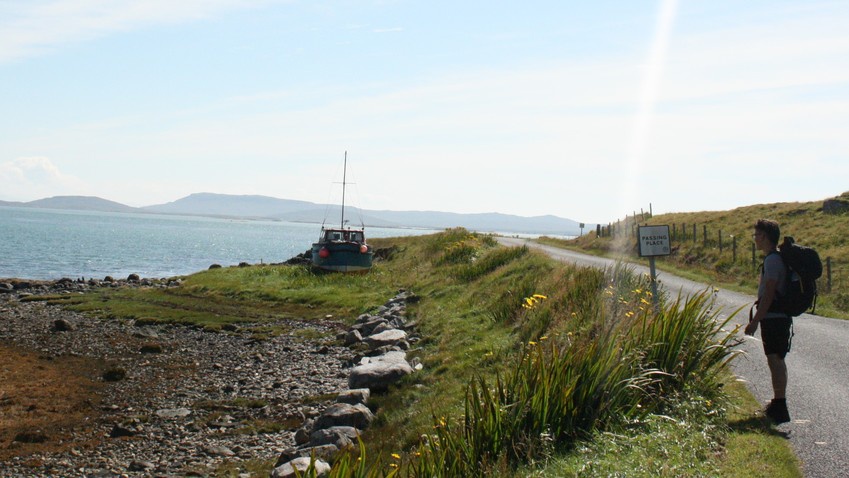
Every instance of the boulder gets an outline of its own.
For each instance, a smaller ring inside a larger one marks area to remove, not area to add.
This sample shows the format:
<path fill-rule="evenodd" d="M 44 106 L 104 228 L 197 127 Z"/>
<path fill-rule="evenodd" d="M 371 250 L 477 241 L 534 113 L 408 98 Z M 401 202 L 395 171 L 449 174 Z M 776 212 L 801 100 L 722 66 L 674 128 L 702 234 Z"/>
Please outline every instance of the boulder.
<path fill-rule="evenodd" d="M 355 330 L 351 330 L 345 334 L 344 339 L 345 346 L 349 346 L 357 343 L 362 342 L 363 338 L 359 331 Z"/>
<path fill-rule="evenodd" d="M 52 326 L 52 331 L 57 332 L 63 332 L 72 331 L 74 328 L 71 323 L 64 319 L 55 319 Z"/>
<path fill-rule="evenodd" d="M 311 463 L 317 477 L 327 477 L 331 468 L 329 464 L 321 460 L 315 460 L 313 464 L 312 458 L 304 457 L 299 457 L 274 469 L 271 474 L 271 478 L 293 478 L 297 476 L 304 476 L 306 471 L 310 469 Z M 295 471 L 297 469 L 297 475 Z"/>
<path fill-rule="evenodd" d="M 843 199 L 835 198 L 824 201 L 823 206 L 823 213 L 828 214 L 841 214 L 849 211 L 849 201 Z"/>
<path fill-rule="evenodd" d="M 295 432 L 294 436 L 295 444 L 300 446 L 309 443 L 310 437 L 310 433 L 309 429 L 305 427 L 301 427 Z"/>
<path fill-rule="evenodd" d="M 188 416 L 192 414 L 192 411 L 186 408 L 179 408 L 175 409 L 161 409 L 156 411 L 156 415 L 162 418 L 183 418 Z"/>
<path fill-rule="evenodd" d="M 360 389 L 347 390 L 340 393 L 339 394 L 336 399 L 337 403 L 345 403 L 353 405 L 358 404 L 366 404 L 370 396 L 370 390 L 367 388 L 362 388 Z"/>
<path fill-rule="evenodd" d="M 309 458 L 313 456 L 317 459 L 332 461 L 340 450 L 333 445 L 320 445 L 318 446 L 295 448 L 288 448 L 281 452 L 275 465 L 275 468 L 280 466 L 293 460 L 302 457 Z"/>
<path fill-rule="evenodd" d="M 316 420 L 314 430 L 328 429 L 332 427 L 345 426 L 356 428 L 362 430 L 367 428 L 374 419 L 374 415 L 369 408 L 364 405 L 360 404 L 353 405 L 344 403 L 336 403 L 327 408 Z"/>
<path fill-rule="evenodd" d="M 351 370 L 348 383 L 350 389 L 364 388 L 368 388 L 374 391 L 382 391 L 387 389 L 391 385 L 399 381 L 406 376 L 411 374 L 415 371 L 403 358 L 404 352 L 390 352 L 390 353 L 374 359 L 369 363 L 355 367 Z M 399 353 L 402 358 L 399 360 L 382 360 L 385 356 Z"/>
<path fill-rule="evenodd" d="M 387 331 L 390 330 L 397 329 L 388 323 L 390 322 L 383 322 L 373 329 L 370 335 L 377 335 Z"/>
<path fill-rule="evenodd" d="M 311 446 L 332 445 L 340 449 L 346 448 L 352 445 L 359 436 L 359 430 L 353 427 L 347 426 L 335 426 L 329 428 L 317 430 L 311 434 L 309 442 Z"/>
<path fill-rule="evenodd" d="M 397 345 L 406 340 L 407 334 L 405 331 L 397 329 L 390 329 L 376 334 L 365 337 L 364 340 L 371 348 L 375 348 L 385 346 Z"/>
<path fill-rule="evenodd" d="M 363 336 L 367 336 L 372 335 L 373 332 L 378 326 L 387 322 L 386 319 L 379 317 L 372 317 L 366 322 L 356 324 L 351 328 L 354 330 L 358 330 Z"/>

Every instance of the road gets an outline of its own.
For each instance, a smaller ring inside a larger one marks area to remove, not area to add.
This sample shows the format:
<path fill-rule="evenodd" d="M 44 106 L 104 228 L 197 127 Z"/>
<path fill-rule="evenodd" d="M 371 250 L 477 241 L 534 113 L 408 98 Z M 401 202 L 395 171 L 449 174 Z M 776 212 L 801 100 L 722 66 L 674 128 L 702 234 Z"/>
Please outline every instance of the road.
<path fill-rule="evenodd" d="M 849 368 L 849 321 L 804 314 L 794 320 L 794 333 L 791 352 L 786 358 L 789 380 L 787 398 L 792 422 L 775 427 L 786 436 L 802 463 L 804 476 L 813 478 L 828 477 L 849 477 Z M 772 397 L 772 387 L 758 332 L 755 337 L 744 337 L 742 348 L 746 353 L 733 361 L 734 372 L 747 383 L 749 388 L 758 400 L 766 404 Z M 616 261 L 542 245 L 521 238 L 498 238 L 499 242 L 508 246 L 526 245 L 545 252 L 555 259 L 584 266 L 605 267 L 612 265 Z M 748 295 L 720 289 L 717 295 L 717 304 L 724 312 L 725 316 L 743 306 L 747 308 L 732 320 L 741 325 L 748 321 L 748 309 L 755 299 L 754 295 Z M 708 286 L 658 271 L 659 285 L 673 297 L 680 291 L 689 294 L 705 290 Z M 647 265 L 633 265 L 638 273 L 649 273 Z"/>

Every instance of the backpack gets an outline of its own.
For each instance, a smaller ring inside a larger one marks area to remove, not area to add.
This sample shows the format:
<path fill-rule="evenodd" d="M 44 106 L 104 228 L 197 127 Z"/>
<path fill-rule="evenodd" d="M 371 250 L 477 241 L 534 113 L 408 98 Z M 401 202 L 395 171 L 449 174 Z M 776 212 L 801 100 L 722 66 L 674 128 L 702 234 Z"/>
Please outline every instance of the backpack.
<path fill-rule="evenodd" d="M 783 312 L 792 317 L 805 313 L 809 309 L 813 308 L 812 313 L 815 312 L 817 293 L 816 280 L 822 276 L 822 264 L 818 254 L 814 249 L 796 244 L 792 237 L 785 236 L 784 241 L 779 248 L 779 253 L 787 269 L 787 280 L 785 290 L 776 297 L 777 303 L 771 310 Z"/>

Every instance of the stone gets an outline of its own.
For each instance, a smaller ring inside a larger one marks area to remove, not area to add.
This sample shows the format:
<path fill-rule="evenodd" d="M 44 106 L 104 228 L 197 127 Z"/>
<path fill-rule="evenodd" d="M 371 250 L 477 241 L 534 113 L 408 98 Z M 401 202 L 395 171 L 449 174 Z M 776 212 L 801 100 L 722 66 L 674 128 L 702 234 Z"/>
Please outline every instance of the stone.
<path fill-rule="evenodd" d="M 362 336 L 358 330 L 350 330 L 344 337 L 344 342 L 347 347 L 351 345 L 362 342 L 363 339 Z"/>
<path fill-rule="evenodd" d="M 336 399 L 337 403 L 345 403 L 353 405 L 358 404 L 366 404 L 370 397 L 370 390 L 366 388 L 347 390 L 340 393 L 339 394 Z"/>
<path fill-rule="evenodd" d="M 828 214 L 841 214 L 849 211 L 849 201 L 843 199 L 835 198 L 824 201 L 823 206 L 823 213 Z"/>
<path fill-rule="evenodd" d="M 145 344 L 140 348 L 140 353 L 145 354 L 159 354 L 163 352 L 163 347 L 159 344 Z"/>
<path fill-rule="evenodd" d="M 296 445 L 303 445 L 310 442 L 310 431 L 305 427 L 301 427 L 294 433 L 294 438 Z"/>
<path fill-rule="evenodd" d="M 128 275 L 127 280 L 129 282 L 136 283 L 141 281 L 140 276 L 137 274 L 133 273 Z"/>
<path fill-rule="evenodd" d="M 115 382 L 120 381 L 126 378 L 127 374 L 126 370 L 119 368 L 113 368 L 104 372 L 103 376 L 103 380 L 109 382 Z"/>
<path fill-rule="evenodd" d="M 327 445 L 330 444 L 335 446 L 340 449 L 346 448 L 352 445 L 359 436 L 359 430 L 353 427 L 347 426 L 336 426 L 328 428 L 317 430 L 311 434 L 309 443 L 313 446 Z"/>
<path fill-rule="evenodd" d="M 136 432 L 125 427 L 115 424 L 109 434 L 110 438 L 114 438 L 131 437 L 136 435 Z"/>
<path fill-rule="evenodd" d="M 203 449 L 205 453 L 210 456 L 214 456 L 231 457 L 237 455 L 233 451 L 226 447 L 218 445 L 218 446 L 212 445 L 214 446 L 208 446 Z"/>
<path fill-rule="evenodd" d="M 53 321 L 52 330 L 55 332 L 61 332 L 72 331 L 74 328 L 71 323 L 64 319 L 57 319 Z"/>
<path fill-rule="evenodd" d="M 391 329 L 374 335 L 370 335 L 364 338 L 364 342 L 373 348 L 384 346 L 389 346 L 396 345 L 403 341 L 405 341 L 407 337 L 407 333 L 402 330 L 396 329 Z"/>
<path fill-rule="evenodd" d="M 313 460 L 307 457 L 299 457 L 274 469 L 271 474 L 271 478 L 293 478 L 297 476 L 303 476 L 311 466 L 315 471 L 315 476 L 320 478 L 328 475 L 331 469 L 330 465 L 322 460 Z"/>
<path fill-rule="evenodd" d="M 354 367 L 351 371 L 348 384 L 351 389 L 364 388 L 368 388 L 374 391 L 384 391 L 391 385 L 414 372 L 413 368 L 403 358 L 400 360 L 380 360 L 386 356 L 377 357 L 367 364 Z M 402 352 L 389 352 L 388 356 L 396 357 L 405 354 Z"/>
<path fill-rule="evenodd" d="M 392 330 L 396 328 L 389 324 L 389 322 L 383 322 L 373 329 L 370 335 L 371 336 L 378 335 L 389 330 Z"/>
<path fill-rule="evenodd" d="M 179 408 L 175 409 L 161 409 L 156 411 L 156 415 L 162 418 L 183 418 L 188 416 L 192 414 L 192 411 L 186 408 Z"/>
<path fill-rule="evenodd" d="M 355 324 L 352 328 L 359 331 L 363 336 L 367 336 L 371 335 L 375 328 L 382 324 L 387 322 L 386 320 L 380 317 L 374 317 L 368 321 L 364 323 L 359 324 Z"/>
<path fill-rule="evenodd" d="M 339 426 L 350 426 L 362 430 L 367 428 L 374 419 L 374 414 L 365 405 L 359 404 L 354 405 L 342 403 L 336 403 L 327 408 L 316 420 L 314 429 L 319 430 Z"/>
<path fill-rule="evenodd" d="M 128 471 L 137 472 L 143 472 L 150 471 L 156 468 L 156 465 L 148 461 L 132 461 L 128 467 Z"/>
<path fill-rule="evenodd" d="M 275 465 L 275 468 L 280 466 L 293 460 L 300 457 L 304 457 L 308 458 L 314 456 L 315 458 L 330 461 L 334 459 L 339 450 L 335 445 L 330 444 L 324 445 L 296 448 L 288 448 L 281 452 Z"/>

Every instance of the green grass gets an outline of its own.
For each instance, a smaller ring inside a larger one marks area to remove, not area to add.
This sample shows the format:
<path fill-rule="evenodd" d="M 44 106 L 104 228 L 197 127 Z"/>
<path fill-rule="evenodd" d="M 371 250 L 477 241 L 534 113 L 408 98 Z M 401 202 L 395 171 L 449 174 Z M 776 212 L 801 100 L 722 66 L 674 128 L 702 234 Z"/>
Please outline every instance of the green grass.
<path fill-rule="evenodd" d="M 678 237 L 673 243 L 674 254 L 657 259 L 658 268 L 698 281 L 720 284 L 733 290 L 752 293 L 756 289 L 758 277 L 757 266 L 761 260 L 760 253 L 756 251 L 754 264 L 752 258 L 752 235 L 754 223 L 761 218 L 772 219 L 780 223 L 782 234 L 794 237 L 798 243 L 816 248 L 825 266 L 826 257 L 832 261 L 832 288 L 828 291 L 826 275 L 818 281 L 819 295 L 816 312 L 826 316 L 849 319 L 849 239 L 845 236 L 849 226 L 849 214 L 824 214 L 821 201 L 800 203 L 782 203 L 747 206 L 728 211 L 712 211 L 664 214 L 651 217 L 636 217 L 639 225 L 671 225 L 677 225 Z M 595 254 L 639 260 L 636 249 L 636 239 L 629 232 L 635 224 L 633 217 L 619 223 L 622 231 L 616 238 L 596 237 L 595 231 L 571 241 L 548 238 L 539 239 L 542 243 L 575 249 Z M 737 240 L 737 260 L 733 261 L 732 236 Z M 692 224 L 697 224 L 697 240 L 692 239 Z M 686 225 L 687 239 L 681 237 L 682 225 Z M 717 241 L 721 231 L 723 247 L 721 252 Z M 703 232 L 706 225 L 708 233 L 706 246 Z M 842 195 L 842 199 L 849 199 L 848 192 Z"/>
<path fill-rule="evenodd" d="M 487 472 L 491 476 L 597 476 L 618 463 L 621 477 L 638 468 L 639 456 L 649 457 L 645 473 L 657 472 L 669 456 L 667 476 L 711 476 L 731 459 L 757 477 L 763 465 L 758 454 L 730 455 L 725 444 L 738 433 L 725 410 L 733 408 L 720 387 L 725 354 L 716 354 L 708 339 L 714 335 L 706 295 L 670 303 L 663 314 L 652 314 L 644 279 L 620 265 L 605 271 L 567 266 L 525 248 L 499 248 L 491 237 L 457 229 L 430 236 L 374 240 L 375 247 L 398 247 L 392 260 L 378 262 L 368 275 L 313 274 L 299 266 L 258 266 L 207 271 L 187 277 L 178 289 L 112 289 L 60 301 L 66 305 L 101 317 L 192 324 L 219 331 L 230 323 L 252 323 L 256 333 L 268 336 L 284 332 L 275 325 L 282 318 L 309 321 L 331 320 L 351 323 L 358 314 L 375 309 L 402 288 L 411 289 L 423 299 L 407 308 L 423 338 L 409 354 L 420 358 L 425 368 L 385 394 L 373 396 L 370 406 L 378 412 L 376 421 L 365 434 L 361 461 L 348 457 L 337 463 L 333 476 L 456 476 L 441 465 L 453 460 L 457 470 Z M 762 423 L 760 431 L 747 428 L 739 433 L 772 456 L 786 454 L 786 443 L 770 442 L 769 427 Z M 795 462 L 779 462 L 780 476 L 794 476 Z M 588 474 L 580 475 L 570 471 L 605 458 Z M 250 473 L 268 473 L 268 462 L 241 469 Z M 432 448 L 434 437 L 455 447 Z M 232 476 L 233 464 L 219 475 Z M 680 443 L 674 451 L 668 441 Z M 755 416 L 752 409 L 740 416 Z M 698 457 L 698 465 L 685 465 Z"/>

